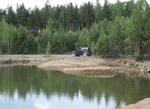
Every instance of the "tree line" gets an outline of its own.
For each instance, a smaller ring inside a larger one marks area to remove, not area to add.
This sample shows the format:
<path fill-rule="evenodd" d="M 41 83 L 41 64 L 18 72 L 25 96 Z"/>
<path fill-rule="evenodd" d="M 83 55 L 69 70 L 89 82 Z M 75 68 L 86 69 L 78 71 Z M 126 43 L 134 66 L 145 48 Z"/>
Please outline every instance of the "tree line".
<path fill-rule="evenodd" d="M 67 5 L 59 5 L 53 8 L 47 0 L 44 7 L 40 9 L 37 6 L 33 9 L 26 9 L 25 4 L 17 5 L 16 11 L 10 6 L 4 10 L 0 9 L 0 53 L 17 54 L 22 54 L 53 53 L 64 53 L 69 52 L 76 48 L 83 46 L 89 46 L 95 54 L 99 55 L 108 56 L 128 55 L 132 55 L 138 58 L 145 56 L 150 56 L 150 30 L 149 32 L 150 24 L 150 6 L 146 0 L 137 0 L 136 2 L 132 0 L 125 2 L 121 2 L 118 0 L 113 5 L 106 0 L 105 1 L 103 7 L 99 2 L 99 0 L 95 0 L 98 2 L 94 6 L 92 2 L 85 3 L 79 7 L 75 6 L 71 3 Z"/>

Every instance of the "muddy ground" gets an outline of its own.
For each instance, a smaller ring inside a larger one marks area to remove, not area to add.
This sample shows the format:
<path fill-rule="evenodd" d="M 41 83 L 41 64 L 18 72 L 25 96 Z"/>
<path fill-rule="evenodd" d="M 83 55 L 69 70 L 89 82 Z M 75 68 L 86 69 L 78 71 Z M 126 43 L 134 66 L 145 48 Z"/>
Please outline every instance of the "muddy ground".
<path fill-rule="evenodd" d="M 143 76 L 150 79 L 150 61 L 143 61 L 137 62 L 133 59 L 132 58 L 116 59 L 106 59 L 96 56 L 86 57 L 82 56 L 78 57 L 73 57 L 70 55 L 51 55 L 48 57 L 49 56 L 39 55 L 0 55 L 0 64 L 1 66 L 8 65 L 30 65 L 28 66 L 34 65 L 40 68 L 48 70 L 58 70 L 63 72 L 67 74 L 81 75 L 90 76 L 99 76 L 110 77 L 115 75 L 119 73 L 122 73 L 130 76 L 134 75 L 135 77 L 136 75 Z M 141 101 L 136 104 L 134 104 L 120 108 L 117 109 L 150 109 L 150 99 L 146 99 L 142 101 Z"/>

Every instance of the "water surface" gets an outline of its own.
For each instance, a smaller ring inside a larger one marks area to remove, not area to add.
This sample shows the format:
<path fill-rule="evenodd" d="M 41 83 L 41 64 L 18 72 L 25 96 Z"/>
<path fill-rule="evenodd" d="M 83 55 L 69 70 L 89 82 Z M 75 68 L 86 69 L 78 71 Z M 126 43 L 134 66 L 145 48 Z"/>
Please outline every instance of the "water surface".
<path fill-rule="evenodd" d="M 109 109 L 114 108 L 119 106 L 123 106 L 128 104 L 135 103 L 142 99 L 150 97 L 150 81 L 146 79 L 137 77 L 131 78 L 121 75 L 116 76 L 112 78 L 104 78 L 84 77 L 69 75 L 67 75 L 57 71 L 47 71 L 39 69 L 35 67 L 19 66 L 8 66 L 6 67 L 0 67 L 0 109 Z"/>

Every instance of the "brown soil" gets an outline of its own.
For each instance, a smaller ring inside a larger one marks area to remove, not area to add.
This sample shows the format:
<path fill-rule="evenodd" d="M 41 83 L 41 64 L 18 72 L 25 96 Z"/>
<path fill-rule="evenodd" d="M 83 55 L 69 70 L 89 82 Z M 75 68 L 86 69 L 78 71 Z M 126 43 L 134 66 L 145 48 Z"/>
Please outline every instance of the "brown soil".
<path fill-rule="evenodd" d="M 0 65 L 9 65 L 7 64 L 16 65 L 34 65 L 38 67 L 39 68 L 51 70 L 58 70 L 68 74 L 82 75 L 93 76 L 107 76 L 114 75 L 120 73 L 126 74 L 129 75 L 137 75 L 144 76 L 149 78 L 150 76 L 150 63 L 149 61 L 145 61 L 137 62 L 133 59 L 106 59 L 99 57 L 94 56 L 90 57 L 86 57 L 82 56 L 78 57 L 73 57 L 70 55 L 52 55 L 48 57 L 43 55 L 0 55 Z"/>
<path fill-rule="evenodd" d="M 38 67 L 39 68 L 50 70 L 58 70 L 63 72 L 67 74 L 81 75 L 88 76 L 96 76 L 107 77 L 111 77 L 119 73 L 127 74 L 128 76 L 135 75 L 143 76 L 150 79 L 150 61 L 145 61 L 137 62 L 133 60 L 135 59 L 106 59 L 99 57 L 94 56 L 88 57 L 81 56 L 79 57 L 73 57 L 70 55 L 52 55 L 48 57 L 43 55 L 0 55 L 0 64 L 1 66 L 8 65 L 30 65 L 28 66 L 34 65 Z M 141 101 L 136 104 L 129 105 L 122 108 L 117 108 L 120 109 L 150 109 L 150 99 L 146 99 L 142 101 Z"/>
<path fill-rule="evenodd" d="M 130 104 L 130 105 L 119 108 L 116 109 L 150 109 L 150 98 L 145 98 L 147 99 L 142 100 L 135 104 Z"/>

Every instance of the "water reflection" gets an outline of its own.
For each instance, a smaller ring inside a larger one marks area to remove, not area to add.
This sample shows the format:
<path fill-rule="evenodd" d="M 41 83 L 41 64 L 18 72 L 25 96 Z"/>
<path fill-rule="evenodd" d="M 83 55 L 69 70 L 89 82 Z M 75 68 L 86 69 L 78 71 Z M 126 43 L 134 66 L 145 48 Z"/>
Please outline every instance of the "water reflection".
<path fill-rule="evenodd" d="M 73 108 L 71 109 L 91 109 L 91 108 L 95 109 L 104 108 L 102 109 L 112 108 L 136 102 L 145 98 L 150 97 L 150 81 L 137 77 L 133 79 L 125 77 L 126 76 L 119 75 L 113 78 L 91 78 L 68 75 L 55 71 L 45 71 L 34 67 L 20 66 L 9 66 L 0 68 L 0 108 L 9 109 L 15 109 L 19 108 L 24 109 L 42 109 L 44 106 L 44 109 L 56 109 L 60 108 L 67 109 Z"/>

